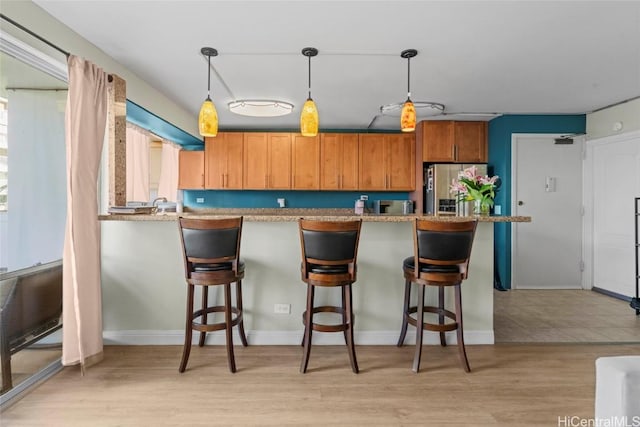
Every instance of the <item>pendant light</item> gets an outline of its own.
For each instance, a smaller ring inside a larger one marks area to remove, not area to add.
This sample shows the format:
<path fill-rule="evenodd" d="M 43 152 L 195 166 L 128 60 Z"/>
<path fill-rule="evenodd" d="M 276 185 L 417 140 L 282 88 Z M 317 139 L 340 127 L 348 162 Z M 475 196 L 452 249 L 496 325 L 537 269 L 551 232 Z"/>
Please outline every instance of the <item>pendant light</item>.
<path fill-rule="evenodd" d="M 302 135 L 312 137 L 317 135 L 319 124 L 318 112 L 315 104 L 311 96 L 311 57 L 318 55 L 318 50 L 314 48 L 308 47 L 303 49 L 302 50 L 302 54 L 308 58 L 308 97 L 302 108 L 300 119 L 300 131 Z"/>
<path fill-rule="evenodd" d="M 204 137 L 216 137 L 218 130 L 218 118 L 217 111 L 210 97 L 210 82 L 211 60 L 212 55 L 217 57 L 218 53 L 216 49 L 208 47 L 204 47 L 200 50 L 202 54 L 208 57 L 208 77 L 207 98 L 203 103 L 200 110 L 198 122 L 200 135 Z"/>
<path fill-rule="evenodd" d="M 411 94 L 410 89 L 410 59 L 416 56 L 418 52 L 414 49 L 408 49 L 401 52 L 401 57 L 407 59 L 408 67 L 407 90 L 408 91 L 407 98 L 402 108 L 401 115 L 401 120 L 400 124 L 402 132 L 411 132 L 415 131 L 416 123 L 416 112 L 415 107 L 410 98 Z"/>

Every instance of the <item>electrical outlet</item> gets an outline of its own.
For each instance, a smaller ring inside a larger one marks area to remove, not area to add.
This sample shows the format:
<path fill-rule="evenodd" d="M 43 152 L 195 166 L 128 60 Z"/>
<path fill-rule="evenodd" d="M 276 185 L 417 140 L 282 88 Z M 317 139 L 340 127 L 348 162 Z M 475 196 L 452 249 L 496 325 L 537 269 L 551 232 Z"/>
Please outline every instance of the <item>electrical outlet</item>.
<path fill-rule="evenodd" d="M 279 314 L 290 314 L 291 310 L 291 305 L 289 304 L 276 303 L 275 305 L 274 303 L 274 313 Z"/>
<path fill-rule="evenodd" d="M 277 202 L 280 208 L 284 208 L 286 205 L 286 200 L 283 198 L 277 198 Z"/>
<path fill-rule="evenodd" d="M 368 199 L 368 195 L 361 195 L 360 198 L 360 200 L 367 201 Z"/>
<path fill-rule="evenodd" d="M 200 197 L 198 198 L 196 198 L 196 203 L 204 203 L 204 198 Z"/>

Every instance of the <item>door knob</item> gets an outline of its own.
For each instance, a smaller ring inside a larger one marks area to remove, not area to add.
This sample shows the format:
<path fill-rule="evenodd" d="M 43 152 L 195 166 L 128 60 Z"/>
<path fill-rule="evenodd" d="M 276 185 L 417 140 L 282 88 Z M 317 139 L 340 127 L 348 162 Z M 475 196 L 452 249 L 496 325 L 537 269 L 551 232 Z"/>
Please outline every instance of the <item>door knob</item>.
<path fill-rule="evenodd" d="M 522 201 L 518 201 L 518 206 L 520 206 L 524 205 L 524 202 Z"/>

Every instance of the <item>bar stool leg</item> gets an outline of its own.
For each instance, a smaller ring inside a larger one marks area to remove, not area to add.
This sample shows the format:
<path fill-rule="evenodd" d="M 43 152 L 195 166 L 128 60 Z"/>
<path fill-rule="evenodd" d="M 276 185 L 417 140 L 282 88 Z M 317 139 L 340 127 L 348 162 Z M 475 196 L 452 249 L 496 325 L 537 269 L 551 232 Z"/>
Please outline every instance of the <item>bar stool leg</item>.
<path fill-rule="evenodd" d="M 343 294 L 346 300 L 346 314 L 347 330 L 345 330 L 347 341 L 346 339 L 352 371 L 357 374 L 359 370 L 356 357 L 354 341 L 354 335 L 353 331 L 354 325 L 354 318 L 352 310 L 352 290 L 351 285 L 347 285 L 343 287 Z"/>
<path fill-rule="evenodd" d="M 206 310 L 208 306 L 208 290 L 209 290 L 208 286 L 202 286 L 202 309 L 203 313 L 202 318 L 202 324 L 205 325 L 207 324 L 208 314 Z M 199 346 L 202 347 L 204 346 L 206 337 L 206 331 L 201 331 L 199 339 Z"/>
<path fill-rule="evenodd" d="M 347 287 L 345 286 L 341 286 L 342 309 L 342 323 L 345 328 L 348 324 L 347 313 L 347 299 L 346 295 L 347 291 Z M 348 329 L 344 329 L 343 333 L 345 340 L 345 344 L 346 342 L 348 346 Z"/>
<path fill-rule="evenodd" d="M 438 307 L 440 311 L 438 318 L 440 326 L 445 324 L 445 317 L 443 313 L 445 303 L 444 298 L 444 291 L 446 290 L 441 285 L 438 289 L 439 298 L 438 301 Z M 440 342 L 443 347 L 447 345 L 446 342 L 445 331 L 439 332 L 440 338 Z"/>
<path fill-rule="evenodd" d="M 405 280 L 404 302 L 403 305 L 403 313 L 402 326 L 400 336 L 397 345 L 398 347 L 402 347 L 406 336 L 408 323 L 407 316 L 409 316 L 410 303 L 410 299 L 411 281 L 409 280 Z"/>
<path fill-rule="evenodd" d="M 185 371 L 189 356 L 191 347 L 192 337 L 193 308 L 194 298 L 194 285 L 188 284 L 186 313 L 185 336 L 185 342 L 184 342 L 182 359 L 180 364 L 179 371 L 181 373 Z"/>
<path fill-rule="evenodd" d="M 314 286 L 307 284 L 307 303 L 305 315 L 305 328 L 303 342 L 304 347 L 303 352 L 303 357 L 300 369 L 300 373 L 306 373 L 307 368 L 310 354 L 311 347 L 311 343 L 313 324 L 313 315 L 314 295 L 315 291 Z"/>
<path fill-rule="evenodd" d="M 421 358 L 423 335 L 424 315 L 424 301 L 425 285 L 418 285 L 418 299 L 417 303 L 416 324 L 416 345 L 413 366 L 412 370 L 418 374 Z"/>
<path fill-rule="evenodd" d="M 233 343 L 232 330 L 231 291 L 230 283 L 224 284 L 225 316 L 225 321 L 226 343 L 228 359 L 229 368 L 232 373 L 236 372 Z"/>
<path fill-rule="evenodd" d="M 236 283 L 236 306 L 239 311 L 239 315 L 241 316 L 243 315 L 242 292 L 242 281 L 238 280 Z M 243 316 L 238 325 L 239 333 L 242 344 L 245 348 L 248 344 L 244 328 Z"/>
<path fill-rule="evenodd" d="M 460 283 L 455 285 L 455 300 L 456 310 L 457 334 L 458 348 L 461 361 L 463 367 L 466 372 L 470 372 L 470 368 L 466 353 L 464 342 L 463 333 L 462 305 L 461 291 L 461 287 Z"/>

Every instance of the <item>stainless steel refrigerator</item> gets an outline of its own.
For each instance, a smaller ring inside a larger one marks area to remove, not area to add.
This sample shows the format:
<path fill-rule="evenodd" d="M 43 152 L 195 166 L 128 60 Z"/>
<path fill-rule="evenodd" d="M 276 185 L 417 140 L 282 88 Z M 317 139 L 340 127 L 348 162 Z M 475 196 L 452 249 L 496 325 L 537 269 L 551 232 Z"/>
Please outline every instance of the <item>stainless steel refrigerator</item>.
<path fill-rule="evenodd" d="M 459 172 L 474 165 L 477 169 L 477 173 L 483 175 L 487 174 L 487 164 L 431 164 L 424 167 L 425 178 L 424 183 L 425 202 L 424 211 L 426 215 L 468 215 L 471 207 L 469 202 L 457 202 L 456 195 L 450 192 L 450 188 L 452 181 L 457 179 Z"/>

